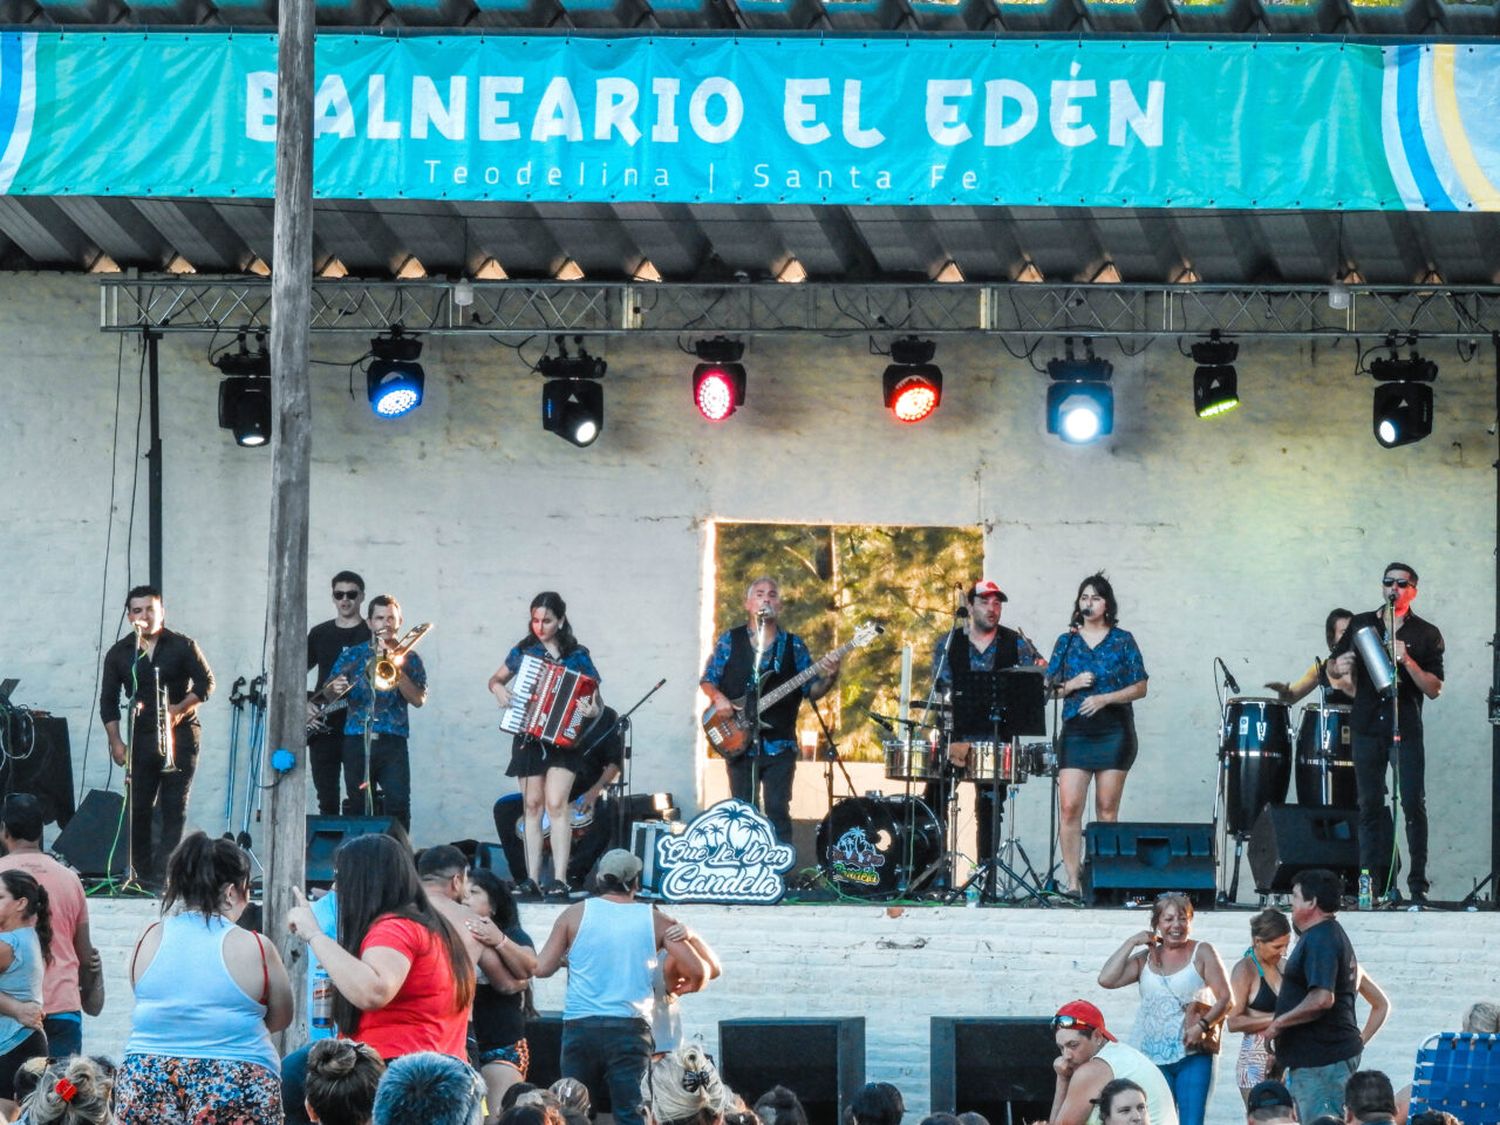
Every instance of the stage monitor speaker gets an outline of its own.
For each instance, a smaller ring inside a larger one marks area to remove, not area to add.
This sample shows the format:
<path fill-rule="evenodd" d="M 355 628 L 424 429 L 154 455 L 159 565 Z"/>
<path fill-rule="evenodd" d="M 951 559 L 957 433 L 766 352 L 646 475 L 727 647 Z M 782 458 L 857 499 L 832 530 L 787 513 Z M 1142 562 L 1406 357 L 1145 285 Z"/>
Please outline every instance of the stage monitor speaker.
<path fill-rule="evenodd" d="M 75 812 L 72 763 L 67 721 L 59 717 L 37 716 L 30 712 L 11 710 L 0 718 L 8 726 L 3 741 L 9 752 L 0 759 L 0 794 L 29 793 L 39 799 L 44 820 L 65 829 Z"/>
<path fill-rule="evenodd" d="M 1349 809 L 1287 805 L 1267 805 L 1254 822 L 1248 846 L 1249 863 L 1257 893 L 1265 894 L 1290 892 L 1296 877 L 1302 871 L 1315 868 L 1328 869 L 1341 876 L 1347 890 L 1352 892 L 1357 886 L 1359 863 L 1357 811 Z"/>
<path fill-rule="evenodd" d="M 1045 1121 L 1050 1112 L 1055 1089 L 1055 1074 L 1051 1063 L 1058 1054 L 1049 1017 L 987 1018 L 932 1017 L 930 1025 L 931 1112 L 978 1112 L 991 1122 Z"/>
<path fill-rule="evenodd" d="M 334 879 L 334 857 L 338 847 L 347 839 L 363 835 L 386 833 L 396 820 L 390 816 L 338 816 L 308 815 L 306 827 L 306 882 L 310 885 L 331 885 Z"/>
<path fill-rule="evenodd" d="M 1167 890 L 1187 893 L 1197 910 L 1215 906 L 1216 880 L 1213 825 L 1206 823 L 1160 823 L 1094 822 L 1086 828 L 1085 861 L 1082 877 L 1084 895 L 1089 904 L 1120 903 L 1133 898 L 1149 898 Z"/>
<path fill-rule="evenodd" d="M 550 1087 L 561 1075 L 561 1044 L 563 1020 L 561 1011 L 542 1011 L 526 1022 L 526 1040 L 529 1051 L 529 1065 L 526 1081 L 542 1088 Z M 601 1089 L 591 1089 L 592 1107 L 596 1113 L 608 1112 L 609 1096 L 607 1085 Z"/>
<path fill-rule="evenodd" d="M 725 1083 L 752 1103 L 778 1084 L 792 1090 L 805 1108 L 810 1125 L 840 1125 L 845 1107 L 864 1084 L 865 1044 L 865 1022 L 863 1018 L 792 1017 L 777 1019 L 734 1019 L 719 1021 L 719 1069 Z"/>
<path fill-rule="evenodd" d="M 92 790 L 87 793 L 81 806 L 53 843 L 52 851 L 86 878 L 123 877 L 127 872 L 128 828 L 123 814 L 124 800 L 123 794 L 104 790 Z"/>

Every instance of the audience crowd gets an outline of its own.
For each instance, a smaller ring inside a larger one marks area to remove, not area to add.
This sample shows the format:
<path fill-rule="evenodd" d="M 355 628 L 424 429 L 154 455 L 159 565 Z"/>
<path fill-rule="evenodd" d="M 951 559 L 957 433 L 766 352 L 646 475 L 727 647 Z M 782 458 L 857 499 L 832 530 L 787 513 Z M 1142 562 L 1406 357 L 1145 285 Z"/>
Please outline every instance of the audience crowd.
<path fill-rule="evenodd" d="M 121 1064 L 83 1054 L 82 1013 L 99 1014 L 104 1002 L 100 957 L 91 944 L 86 898 L 76 875 L 41 851 L 41 810 L 33 797 L 11 794 L 0 811 L 0 1121 L 71 1125 L 591 1125 L 601 1099 L 622 1125 L 810 1125 L 795 1090 L 732 1091 L 705 1046 L 683 1034 L 678 998 L 707 986 L 724 968 L 703 937 L 638 897 L 641 861 L 625 850 L 605 853 L 595 870 L 596 894 L 563 910 L 538 952 L 505 883 L 446 845 L 414 856 L 402 833 L 352 837 L 335 856 L 335 886 L 316 904 L 298 897 L 286 923 L 314 967 L 300 1005 L 275 945 L 241 922 L 250 902 L 251 860 L 235 843 L 193 832 L 176 847 L 167 865 L 160 915 L 136 938 L 127 969 L 135 1005 Z M 1203 1125 L 1224 1032 L 1241 1034 L 1235 1071 L 1247 1125 L 1469 1125 L 1458 1116 L 1429 1108 L 1410 1115 L 1411 1091 L 1360 1065 L 1364 1046 L 1380 1029 L 1391 1007 L 1338 922 L 1341 884 L 1330 872 L 1299 874 L 1289 918 L 1271 909 L 1250 918 L 1250 944 L 1229 972 L 1216 949 L 1191 937 L 1192 903 L 1181 894 L 1160 897 L 1148 928 L 1130 936 L 1100 969 L 1101 988 L 1138 987 L 1141 1005 L 1128 1042 L 1113 1034 L 1096 1004 L 1081 998 L 1061 1004 L 1051 1021 L 1056 1057 L 1052 1057 L 1053 1099 L 1021 1110 L 1043 1125 Z M 527 1033 L 532 979 L 567 972 L 561 1055 L 544 1069 L 563 1075 L 548 1088 L 535 1085 Z M 842 1125 L 901 1125 L 908 1111 L 899 1088 L 870 1082 L 844 1106 Z M 282 1057 L 272 1042 L 303 1005 L 312 1017 L 312 1042 Z M 1470 1009 L 1462 1030 L 1486 1035 L 1500 1030 L 1500 1008 L 1481 1002 Z M 979 1113 L 933 1112 L 920 1125 L 989 1125 Z M 1362 1025 L 1355 1020 L 1356 996 L 1370 1007 Z"/>

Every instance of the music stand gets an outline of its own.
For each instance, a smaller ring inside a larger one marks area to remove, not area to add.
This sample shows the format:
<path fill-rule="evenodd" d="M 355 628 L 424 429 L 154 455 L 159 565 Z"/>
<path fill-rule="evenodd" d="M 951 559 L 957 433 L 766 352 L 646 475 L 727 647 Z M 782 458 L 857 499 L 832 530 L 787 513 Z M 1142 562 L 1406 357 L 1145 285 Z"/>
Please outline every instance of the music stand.
<path fill-rule="evenodd" d="M 996 752 L 1002 744 L 1027 735 L 1046 734 L 1046 696 L 1044 670 L 1033 666 L 1015 666 L 1003 669 L 954 671 L 953 682 L 954 731 L 989 730 Z M 1040 879 L 1014 835 L 1005 845 L 1019 852 L 1030 881 L 1000 856 L 1000 778 L 993 774 L 988 780 L 990 794 L 991 854 L 984 857 L 964 885 L 964 889 L 983 878 L 985 899 L 995 902 L 997 872 L 1005 874 L 1011 894 L 1020 892 L 1050 907 L 1039 884 Z M 1007 778 L 1006 793 L 1014 826 L 1014 782 Z"/>

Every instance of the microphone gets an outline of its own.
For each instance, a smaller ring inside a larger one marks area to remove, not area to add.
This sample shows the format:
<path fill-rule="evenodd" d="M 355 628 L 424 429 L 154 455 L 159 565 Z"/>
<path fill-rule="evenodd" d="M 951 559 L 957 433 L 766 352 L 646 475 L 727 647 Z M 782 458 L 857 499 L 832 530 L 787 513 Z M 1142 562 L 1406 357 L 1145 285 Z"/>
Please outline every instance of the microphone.
<path fill-rule="evenodd" d="M 756 618 L 762 621 L 770 616 L 770 611 L 768 607 L 763 606 L 756 610 Z"/>
<path fill-rule="evenodd" d="M 1215 660 L 1222 672 L 1225 683 L 1229 690 L 1236 695 L 1240 693 L 1240 688 L 1237 682 L 1221 658 L 1215 657 Z"/>
<path fill-rule="evenodd" d="M 888 732 L 892 734 L 897 734 L 895 728 L 887 718 L 872 711 L 867 710 L 866 713 L 875 723 Z"/>

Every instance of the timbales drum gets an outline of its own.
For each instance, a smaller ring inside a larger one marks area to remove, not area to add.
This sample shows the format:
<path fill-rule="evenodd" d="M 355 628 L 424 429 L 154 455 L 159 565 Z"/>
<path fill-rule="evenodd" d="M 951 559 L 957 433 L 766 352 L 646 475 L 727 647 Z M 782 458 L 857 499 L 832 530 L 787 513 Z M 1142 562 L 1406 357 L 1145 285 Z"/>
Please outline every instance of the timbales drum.
<path fill-rule="evenodd" d="M 1012 741 L 997 743 L 987 742 L 971 742 L 967 762 L 966 777 L 976 783 L 1021 784 L 1027 777 L 1020 745 Z"/>
<path fill-rule="evenodd" d="M 1310 807 L 1330 807 L 1352 809 L 1357 807 L 1357 794 L 1352 749 L 1352 734 L 1349 708 L 1345 706 L 1327 706 L 1311 705 L 1304 708 L 1300 716 L 1296 748 L 1295 775 L 1298 805 Z"/>
<path fill-rule="evenodd" d="M 920 889 L 916 884 L 942 853 L 941 831 L 937 817 L 922 801 L 912 797 L 865 796 L 841 799 L 818 825 L 816 852 L 830 880 L 839 891 L 848 895 L 871 898 L 892 897 Z"/>
<path fill-rule="evenodd" d="M 1248 837 L 1261 810 L 1268 804 L 1284 803 L 1290 784 L 1293 760 L 1289 707 L 1277 699 L 1242 697 L 1229 700 L 1226 706 L 1220 754 L 1227 772 L 1226 821 L 1229 832 Z"/>
<path fill-rule="evenodd" d="M 882 742 L 886 779 L 925 782 L 939 779 L 943 774 L 941 753 L 924 739 L 887 739 Z"/>

